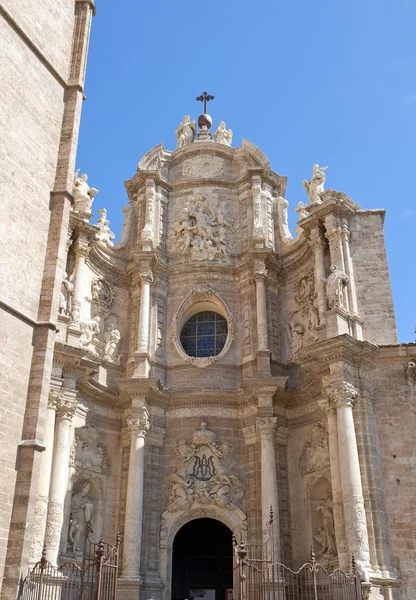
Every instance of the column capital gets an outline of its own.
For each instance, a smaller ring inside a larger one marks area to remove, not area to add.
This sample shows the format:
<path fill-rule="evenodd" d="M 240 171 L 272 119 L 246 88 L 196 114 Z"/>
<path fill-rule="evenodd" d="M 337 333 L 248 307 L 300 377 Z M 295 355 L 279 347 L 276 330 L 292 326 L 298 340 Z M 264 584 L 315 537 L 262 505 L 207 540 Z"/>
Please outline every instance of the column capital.
<path fill-rule="evenodd" d="M 254 281 L 263 280 L 265 280 L 267 276 L 267 270 L 265 264 L 263 260 L 255 260 L 253 264 L 253 277 Z"/>
<path fill-rule="evenodd" d="M 139 274 L 139 278 L 141 282 L 142 286 L 145 283 L 151 284 L 154 283 L 154 279 L 153 274 L 150 268 L 147 268 L 142 270 Z"/>
<path fill-rule="evenodd" d="M 256 429 L 260 432 L 261 436 L 274 436 L 277 429 L 277 421 L 278 421 L 277 417 L 260 417 L 256 419 Z"/>
<path fill-rule="evenodd" d="M 78 402 L 74 399 L 66 397 L 63 393 L 57 401 L 56 405 L 57 417 L 58 421 L 66 420 L 71 421 L 75 413 L 78 406 Z"/>
<path fill-rule="evenodd" d="M 256 426 L 253 424 L 242 428 L 242 432 L 244 439 L 245 445 L 250 445 L 255 443 L 257 439 L 257 437 Z"/>
<path fill-rule="evenodd" d="M 90 253 L 91 248 L 86 244 L 87 243 L 76 241 L 74 251 L 76 259 L 82 258 L 87 259 Z"/>
<path fill-rule="evenodd" d="M 317 402 L 319 406 L 324 413 L 327 417 L 332 414 L 335 414 L 336 410 L 336 409 L 334 404 L 329 397 L 322 396 L 322 397 L 317 399 Z"/>
<path fill-rule="evenodd" d="M 343 407 L 352 407 L 358 395 L 358 391 L 353 385 L 345 381 L 338 384 L 333 384 L 327 388 L 327 393 L 330 400 L 335 406 L 337 409 Z"/>
<path fill-rule="evenodd" d="M 50 390 L 48 398 L 48 409 L 50 409 L 56 411 L 59 403 L 60 402 L 64 399 L 64 394 L 61 389 L 59 389 L 55 388 Z"/>
<path fill-rule="evenodd" d="M 142 437 L 144 438 L 147 434 L 150 428 L 149 413 L 146 407 L 142 407 L 139 414 L 127 419 L 127 427 L 133 437 Z"/>

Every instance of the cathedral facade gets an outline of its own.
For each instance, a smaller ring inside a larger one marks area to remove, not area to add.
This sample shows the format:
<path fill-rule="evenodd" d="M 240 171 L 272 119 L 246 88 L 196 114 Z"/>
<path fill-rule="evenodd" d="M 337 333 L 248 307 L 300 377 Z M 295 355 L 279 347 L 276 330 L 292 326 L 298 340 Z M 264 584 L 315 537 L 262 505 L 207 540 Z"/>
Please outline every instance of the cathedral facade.
<path fill-rule="evenodd" d="M 225 574 L 222 583 L 198 572 L 186 558 L 186 540 L 175 552 L 175 540 L 190 523 L 208 519 L 221 522 L 238 539 L 260 544 L 272 509 L 274 517 L 274 554 L 280 562 L 297 567 L 307 560 L 311 546 L 325 567 L 348 569 L 353 553 L 364 579 L 372 584 L 371 598 L 405 598 L 414 584 L 402 545 L 398 511 L 404 501 L 395 495 L 409 483 L 391 475 L 387 463 L 403 456 L 408 428 L 397 439 L 397 419 L 405 419 L 414 383 L 411 347 L 398 346 L 382 230 L 383 210 L 362 210 L 345 193 L 324 188 L 325 170 L 315 164 L 311 180 L 304 183 L 310 202 L 299 206 L 295 238 L 287 225 L 286 179 L 272 171 L 264 153 L 248 141 L 233 149 L 224 123 L 213 140 L 207 124 L 196 133 L 196 124 L 186 117 L 177 131 L 178 145 L 172 153 L 159 144 L 140 160 L 136 174 L 126 183 L 129 198 L 120 242 L 115 244 L 105 209 L 100 209 L 98 225 L 90 224 L 92 202 L 100 202 L 85 175 L 75 174 L 74 200 L 69 221 L 67 259 L 62 283 L 51 381 L 32 538 L 30 563 L 38 561 L 45 540 L 48 559 L 55 564 L 78 555 L 83 526 L 83 510 L 87 510 L 96 530 L 108 538 L 121 532 L 122 554 L 119 587 L 128 598 L 183 598 L 192 596 L 192 589 L 215 589 L 217 598 L 236 584 Z"/>
<path fill-rule="evenodd" d="M 126 183 L 128 198 L 121 237 L 116 244 L 100 196 L 85 174 L 74 173 L 74 141 L 67 137 L 69 122 L 76 138 L 92 3 L 78 0 L 75 20 L 63 22 L 75 28 L 78 53 L 66 55 L 72 66 L 67 105 L 61 108 L 62 132 L 55 135 L 59 172 L 43 183 L 53 189 L 50 221 L 45 217 L 42 267 L 31 284 L 24 268 L 2 304 L 7 351 L 3 355 L 4 415 L 15 409 L 16 423 L 5 427 L 2 491 L 4 581 L 1 598 L 16 598 L 19 580 L 41 558 L 43 547 L 51 564 L 80 559 L 86 520 L 92 523 L 95 536 L 110 539 L 122 535 L 118 590 L 125 599 L 236 598 L 238 585 L 233 567 L 231 535 L 249 544 L 263 544 L 273 513 L 273 554 L 276 560 L 296 569 L 308 560 L 311 547 L 326 569 L 350 569 L 352 554 L 371 600 L 413 600 L 416 593 L 415 547 L 414 450 L 416 355 L 413 344 L 398 344 L 383 233 L 384 210 L 362 210 L 346 193 L 325 188 L 325 168 L 314 165 L 311 179 L 303 182 L 309 203 L 299 203 L 295 237 L 288 228 L 286 178 L 273 171 L 264 152 L 245 139 L 240 147 L 232 148 L 232 133 L 222 121 L 212 136 L 210 116 L 203 114 L 196 123 L 186 116 L 176 131 L 177 147 L 173 152 L 158 144 L 139 161 L 136 173 Z M 93 202 L 101 215 L 97 224 L 91 224 Z M 29 270 L 29 256 L 21 263 Z"/>

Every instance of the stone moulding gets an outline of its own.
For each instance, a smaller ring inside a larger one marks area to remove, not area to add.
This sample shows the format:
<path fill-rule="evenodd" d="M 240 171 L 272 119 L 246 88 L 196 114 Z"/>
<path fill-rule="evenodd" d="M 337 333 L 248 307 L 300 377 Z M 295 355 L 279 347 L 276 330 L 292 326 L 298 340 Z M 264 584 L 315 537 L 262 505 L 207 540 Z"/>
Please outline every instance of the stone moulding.
<path fill-rule="evenodd" d="M 188 294 L 171 320 L 170 329 L 170 337 L 178 353 L 181 357 L 195 366 L 200 368 L 204 368 L 220 360 L 226 353 L 235 337 L 235 322 L 230 310 L 214 289 L 208 286 L 201 286 L 194 289 Z M 227 338 L 223 349 L 217 356 L 205 357 L 192 357 L 187 355 L 184 350 L 180 341 L 180 333 L 187 320 L 199 312 L 208 310 L 216 312 L 227 320 L 228 330 Z"/>

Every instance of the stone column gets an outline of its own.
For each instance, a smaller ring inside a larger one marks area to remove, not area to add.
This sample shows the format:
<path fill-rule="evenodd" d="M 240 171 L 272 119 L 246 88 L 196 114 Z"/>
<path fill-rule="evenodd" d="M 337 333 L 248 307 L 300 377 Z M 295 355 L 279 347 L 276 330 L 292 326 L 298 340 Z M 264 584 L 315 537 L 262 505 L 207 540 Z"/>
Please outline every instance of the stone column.
<path fill-rule="evenodd" d="M 345 381 L 328 389 L 329 397 L 335 406 L 337 414 L 338 447 L 343 505 L 344 509 L 346 536 L 349 555 L 354 554 L 358 565 L 367 577 L 370 566 L 369 547 L 366 516 L 363 495 L 359 460 L 352 407 L 358 391 L 350 384 Z"/>
<path fill-rule="evenodd" d="M 350 233 L 347 219 L 343 218 L 342 220 L 341 233 L 343 253 L 345 264 L 345 271 L 349 278 L 349 283 L 346 289 L 348 298 L 350 311 L 354 320 L 354 328 L 353 333 L 355 338 L 361 340 L 363 339 L 362 321 L 358 315 L 358 310 L 356 288 L 352 261 L 351 257 L 349 239 L 350 241 Z"/>
<path fill-rule="evenodd" d="M 137 349 L 135 353 L 134 376 L 139 377 L 147 377 L 150 370 L 150 365 L 148 356 L 149 348 L 150 316 L 150 287 L 154 280 L 150 268 L 147 268 L 140 273 L 141 284 L 140 307 L 139 313 Z"/>
<path fill-rule="evenodd" d="M 145 438 L 150 426 L 149 421 L 149 414 L 146 408 L 142 406 L 139 416 L 129 419 L 127 424 L 131 434 L 131 442 L 127 490 L 125 520 L 123 547 L 123 563 L 122 578 L 140 579 L 140 570 L 142 539 L 143 515 L 144 466 L 144 452 Z"/>
<path fill-rule="evenodd" d="M 71 422 L 77 407 L 76 396 L 76 392 L 66 390 L 65 395 L 60 396 L 56 406 L 56 419 L 55 436 L 49 494 L 49 500 L 45 540 L 47 552 L 47 559 L 56 566 L 59 554 L 60 543 L 64 521 L 64 507 L 68 486 L 70 446 L 70 430 Z"/>
<path fill-rule="evenodd" d="M 342 487 L 341 480 L 339 451 L 337 418 L 335 406 L 325 398 L 318 401 L 321 408 L 327 415 L 327 422 L 329 443 L 330 465 L 334 523 L 338 557 L 340 568 L 349 571 L 351 564 L 351 556 L 349 556 L 346 540 L 344 512 L 343 507 Z"/>
<path fill-rule="evenodd" d="M 77 240 L 75 247 L 75 258 L 76 258 L 74 274 L 74 283 L 71 314 L 71 326 L 79 327 L 82 300 L 85 295 L 83 287 L 83 281 L 85 270 L 85 264 L 89 254 L 90 250 L 86 241 L 82 240 Z"/>
<path fill-rule="evenodd" d="M 275 562 L 280 560 L 280 542 L 279 519 L 278 493 L 275 444 L 275 435 L 277 428 L 277 417 L 267 417 L 263 418 L 257 418 L 256 423 L 257 429 L 260 433 L 261 461 L 261 501 L 262 527 L 264 532 L 266 523 L 270 521 L 270 508 L 272 509 L 274 517 L 274 535 L 272 540 L 273 556 Z M 264 542 L 268 538 L 267 533 L 264 533 Z"/>
<path fill-rule="evenodd" d="M 156 189 L 155 180 L 149 177 L 146 181 L 146 210 L 145 225 L 141 234 L 142 250 L 147 251 L 151 251 L 154 246 L 154 235 L 155 205 Z"/>
<path fill-rule="evenodd" d="M 149 317 L 150 313 L 150 286 L 154 280 L 150 269 L 141 273 L 140 276 L 142 284 L 140 306 L 138 333 L 138 352 L 148 352 L 149 342 L 149 335 L 150 321 Z"/>
<path fill-rule="evenodd" d="M 320 229 L 317 227 L 312 229 L 310 239 L 311 246 L 314 250 L 315 262 L 315 287 L 317 295 L 319 316 L 321 321 L 325 318 L 326 308 L 325 280 L 324 249 L 324 240 Z"/>
<path fill-rule="evenodd" d="M 54 439 L 56 410 L 58 402 L 62 399 L 63 396 L 58 389 L 51 391 L 49 395 L 48 404 L 45 418 L 44 439 L 45 450 L 42 454 L 41 458 L 40 473 L 38 481 L 37 496 L 35 507 L 33 528 L 31 545 L 29 563 L 32 565 L 39 561 L 41 558 L 45 537 L 48 507 L 48 499 L 50 484 Z"/>
<path fill-rule="evenodd" d="M 265 285 L 265 279 L 267 275 L 267 271 L 263 263 L 259 263 L 258 265 L 255 265 L 254 279 L 256 286 L 256 306 L 257 328 L 257 345 L 258 351 L 268 351 L 268 337 L 267 314 L 266 292 Z"/>
<path fill-rule="evenodd" d="M 253 175 L 252 178 L 253 210 L 253 243 L 255 247 L 264 247 L 265 240 L 265 236 L 264 229 L 262 221 L 262 203 L 261 192 L 262 184 L 260 175 Z"/>

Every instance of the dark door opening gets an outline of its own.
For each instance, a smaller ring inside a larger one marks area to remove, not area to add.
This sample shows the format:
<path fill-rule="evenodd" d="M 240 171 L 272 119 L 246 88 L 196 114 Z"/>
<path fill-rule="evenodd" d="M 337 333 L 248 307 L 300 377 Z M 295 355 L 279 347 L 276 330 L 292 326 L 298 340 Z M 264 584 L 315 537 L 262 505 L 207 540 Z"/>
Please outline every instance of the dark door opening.
<path fill-rule="evenodd" d="M 233 584 L 233 562 L 232 533 L 229 528 L 217 520 L 206 518 L 202 518 L 188 522 L 177 532 L 173 545 L 172 572 L 172 600 L 177 600 L 205 598 L 205 600 L 231 600 Z"/>

